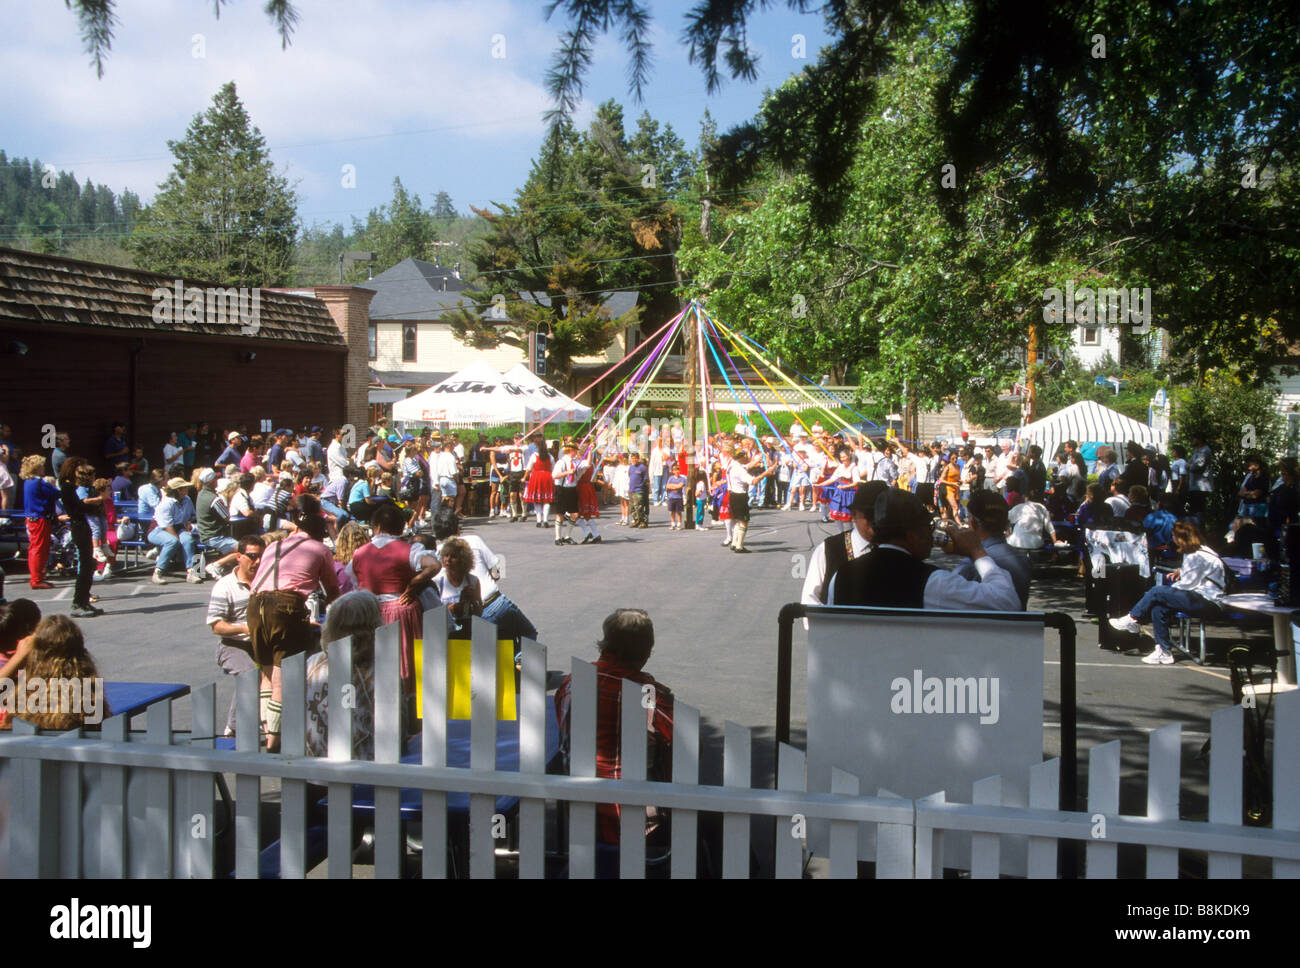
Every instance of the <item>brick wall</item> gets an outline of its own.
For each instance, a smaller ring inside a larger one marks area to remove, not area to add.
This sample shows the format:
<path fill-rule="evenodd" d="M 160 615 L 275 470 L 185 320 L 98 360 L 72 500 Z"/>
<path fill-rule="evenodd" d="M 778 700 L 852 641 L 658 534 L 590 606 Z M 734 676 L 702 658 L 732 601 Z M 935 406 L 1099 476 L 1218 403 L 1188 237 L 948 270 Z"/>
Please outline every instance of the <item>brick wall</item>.
<path fill-rule="evenodd" d="M 315 296 L 323 302 L 347 342 L 349 350 L 344 369 L 345 374 L 342 390 L 344 422 L 353 424 L 359 431 L 368 426 L 369 348 L 368 342 L 369 304 L 375 295 L 375 291 L 354 286 L 329 286 L 315 288 Z"/>

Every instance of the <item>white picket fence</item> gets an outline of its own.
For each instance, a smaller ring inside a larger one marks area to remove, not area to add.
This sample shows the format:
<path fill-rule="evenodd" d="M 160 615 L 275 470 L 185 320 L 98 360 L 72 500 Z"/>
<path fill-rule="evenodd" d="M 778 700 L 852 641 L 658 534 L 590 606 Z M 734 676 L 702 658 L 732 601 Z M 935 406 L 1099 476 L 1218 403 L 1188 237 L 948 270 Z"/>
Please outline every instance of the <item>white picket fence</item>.
<path fill-rule="evenodd" d="M 448 794 L 468 793 L 468 876 L 496 877 L 501 820 L 496 797 L 520 798 L 512 819 L 519 877 L 542 878 L 559 851 L 570 878 L 596 876 L 596 805 L 621 803 L 619 877 L 646 877 L 645 805 L 672 809 L 671 850 L 664 864 L 672 877 L 696 877 L 700 811 L 723 814 L 720 857 L 710 857 L 722 877 L 751 876 L 751 818 L 771 817 L 776 827 L 774 866 L 777 877 L 800 878 L 806 857 L 800 833 L 811 822 L 830 821 L 829 876 L 857 877 L 860 826 L 875 825 L 877 878 L 939 877 L 944 831 L 970 832 L 972 876 L 998 876 L 1002 837 L 1028 838 L 1030 877 L 1057 877 L 1057 842 L 1082 841 L 1088 877 L 1115 877 L 1118 844 L 1144 845 L 1148 877 L 1177 877 L 1178 849 L 1208 851 L 1210 877 L 1240 877 L 1243 856 L 1271 857 L 1274 877 L 1300 876 L 1300 693 L 1287 694 L 1276 702 L 1273 828 L 1242 827 L 1242 709 L 1213 714 L 1209 822 L 1179 821 L 1179 725 L 1152 732 L 1147 816 L 1119 816 L 1119 743 L 1102 745 L 1091 752 L 1087 812 L 1058 811 L 1059 760 L 1032 765 L 1029 808 L 1002 806 L 998 776 L 976 783 L 972 804 L 947 803 L 943 794 L 915 801 L 889 794 L 861 795 L 859 778 L 834 770 L 831 793 L 806 792 L 803 752 L 783 744 L 779 751 L 779 789 L 751 789 L 751 730 L 728 722 L 723 733 L 723 786 L 700 785 L 700 713 L 679 701 L 674 710 L 673 783 L 646 782 L 646 718 L 640 684 L 622 684 L 622 780 L 596 779 L 596 675 L 594 665 L 573 659 L 570 775 L 546 775 L 546 649 L 526 641 L 519 693 L 519 772 L 496 770 L 496 628 L 475 619 L 471 652 L 470 766 L 447 765 L 446 626 L 441 609 L 424 616 L 422 763 L 401 764 L 397 625 L 378 630 L 375 651 L 375 761 L 352 761 L 352 711 L 342 702 L 330 701 L 328 758 L 305 757 L 305 664 L 301 656 L 284 663 L 282 753 L 258 752 L 257 683 L 250 675 L 237 679 L 237 749 L 215 750 L 216 696 L 213 684 L 194 692 L 191 734 L 173 732 L 171 700 L 149 707 L 145 733 L 130 734 L 123 717 L 111 717 L 96 734 L 38 735 L 22 720 L 0 743 L 0 821 L 8 811 L 0 852 L 12 877 L 212 877 L 216 869 L 217 775 L 234 774 L 234 876 L 258 877 L 263 778 L 280 780 L 280 877 L 302 878 L 309 868 L 308 783 L 328 788 L 325 870 L 330 878 L 353 876 L 353 783 L 374 785 L 374 874 L 385 879 L 403 876 L 409 861 L 400 800 L 402 789 L 420 791 L 422 838 L 421 872 L 427 878 L 447 877 Z M 352 680 L 349 643 L 330 646 L 329 695 L 334 701 Z M 567 805 L 567 839 L 547 832 L 548 802 Z"/>

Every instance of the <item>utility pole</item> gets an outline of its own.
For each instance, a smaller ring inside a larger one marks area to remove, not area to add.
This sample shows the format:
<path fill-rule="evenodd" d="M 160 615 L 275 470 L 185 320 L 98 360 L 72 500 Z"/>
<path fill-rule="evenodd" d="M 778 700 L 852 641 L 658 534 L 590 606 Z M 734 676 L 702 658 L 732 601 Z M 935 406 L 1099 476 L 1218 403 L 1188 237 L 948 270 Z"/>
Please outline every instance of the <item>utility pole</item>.
<path fill-rule="evenodd" d="M 1027 398 L 1022 406 L 1023 418 L 1023 423 L 1031 423 L 1037 419 L 1036 410 L 1036 370 L 1038 362 L 1038 345 L 1039 337 L 1038 318 L 1031 310 L 1029 317 L 1028 342 L 1026 356 L 1026 372 L 1025 393 Z"/>

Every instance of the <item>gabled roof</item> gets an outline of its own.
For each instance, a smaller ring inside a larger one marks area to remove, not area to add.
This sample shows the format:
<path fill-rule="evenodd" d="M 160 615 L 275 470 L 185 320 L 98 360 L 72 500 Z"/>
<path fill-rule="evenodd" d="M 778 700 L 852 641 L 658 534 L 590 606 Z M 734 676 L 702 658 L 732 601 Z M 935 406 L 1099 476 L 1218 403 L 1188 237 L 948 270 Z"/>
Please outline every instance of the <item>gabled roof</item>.
<path fill-rule="evenodd" d="M 184 319 L 184 304 L 164 322 L 154 320 L 156 289 L 174 293 L 177 280 L 161 274 L 0 247 L 0 323 L 12 322 L 190 334 L 261 340 L 289 341 L 345 347 L 345 340 L 324 304 L 316 299 L 265 289 L 257 291 L 258 324 L 254 332 L 243 332 L 239 316 L 224 322 L 206 317 L 194 322 Z M 188 279 L 180 280 L 183 292 L 195 288 L 206 290 L 229 288 L 223 284 Z M 250 290 L 244 308 L 252 310 L 252 294 Z"/>
<path fill-rule="evenodd" d="M 462 294 L 468 287 L 467 283 L 456 276 L 454 269 L 437 265 L 413 258 L 407 258 L 369 280 L 362 287 L 377 292 L 368 309 L 371 320 L 432 320 L 463 304 L 472 305 Z"/>
<path fill-rule="evenodd" d="M 457 278 L 455 269 L 437 265 L 413 258 L 407 258 L 361 285 L 377 293 L 369 308 L 369 318 L 374 321 L 420 320 L 429 321 L 438 319 L 446 312 L 460 308 L 471 308 L 475 305 L 469 297 L 469 285 L 463 278 Z M 613 319 L 621 316 L 636 306 L 639 293 L 635 291 L 612 291 L 603 302 Z M 550 299 L 545 293 L 535 296 L 531 293 L 519 292 L 520 299 L 544 306 L 550 306 Z"/>

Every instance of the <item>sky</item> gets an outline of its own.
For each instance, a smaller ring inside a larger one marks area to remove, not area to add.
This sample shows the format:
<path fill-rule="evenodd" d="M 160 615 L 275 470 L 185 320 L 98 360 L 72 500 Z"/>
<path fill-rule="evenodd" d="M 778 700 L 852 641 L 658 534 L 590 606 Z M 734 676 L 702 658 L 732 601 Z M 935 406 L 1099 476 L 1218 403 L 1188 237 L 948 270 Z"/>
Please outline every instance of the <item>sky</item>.
<path fill-rule="evenodd" d="M 548 23 L 543 0 L 296 0 L 301 19 L 286 50 L 258 0 L 231 0 L 216 18 L 210 0 L 117 0 L 115 37 L 100 80 L 85 52 L 75 16 L 63 3 L 6 3 L 6 28 L 0 35 L 0 145 L 10 157 L 33 158 L 119 191 L 130 188 L 147 203 L 172 166 L 167 140 L 178 139 L 224 83 L 233 80 L 249 115 L 266 139 L 273 161 L 298 192 L 303 226 L 361 218 L 390 199 L 395 176 L 428 206 L 439 191 L 447 191 L 459 211 L 510 201 L 525 179 L 544 134 L 545 76 L 565 24 L 560 13 Z M 672 127 L 693 148 L 706 106 L 722 131 L 755 115 L 764 93 L 810 62 L 828 41 L 820 14 L 793 14 L 780 5 L 756 17 L 748 42 L 760 56 L 757 82 L 730 80 L 711 98 L 681 39 L 689 2 L 651 0 L 654 45 L 652 74 L 642 105 L 635 104 L 627 84 L 628 58 L 614 35 L 600 40 L 586 81 L 579 124 L 589 120 L 595 105 L 611 97 L 622 103 L 629 132 L 643 109 Z M 355 173 L 355 187 L 345 187 L 349 170 Z"/>

